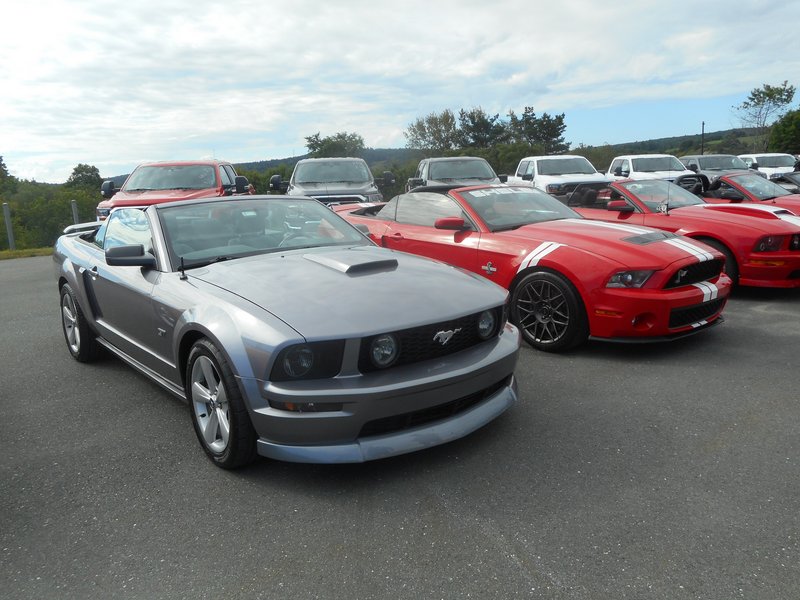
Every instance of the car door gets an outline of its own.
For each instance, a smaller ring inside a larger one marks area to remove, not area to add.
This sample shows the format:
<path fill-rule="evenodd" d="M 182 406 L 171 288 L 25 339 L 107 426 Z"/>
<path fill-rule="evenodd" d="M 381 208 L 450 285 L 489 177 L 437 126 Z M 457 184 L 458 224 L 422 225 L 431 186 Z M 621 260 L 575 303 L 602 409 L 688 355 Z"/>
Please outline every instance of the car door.
<path fill-rule="evenodd" d="M 90 297 L 97 327 L 104 338 L 128 355 L 150 368 L 154 368 L 153 348 L 157 334 L 151 299 L 153 288 L 160 275 L 156 269 L 131 266 L 110 266 L 105 261 L 103 253 L 97 253 L 83 274 L 87 292 Z M 146 250 L 152 251 L 152 236 L 149 223 L 142 209 L 117 209 L 108 217 L 102 240 L 98 240 L 104 251 L 112 247 L 133 244 L 142 244 Z"/>
<path fill-rule="evenodd" d="M 461 207 L 454 199 L 446 195 L 430 192 L 416 192 L 402 195 L 394 199 L 397 203 L 394 221 L 388 221 L 386 229 L 381 236 L 380 243 L 386 247 L 439 260 L 475 272 L 479 272 L 477 250 L 480 240 L 480 233 Z M 454 217 L 463 218 L 468 229 L 457 231 L 445 229 L 436 229 L 435 220 L 446 217 Z"/>

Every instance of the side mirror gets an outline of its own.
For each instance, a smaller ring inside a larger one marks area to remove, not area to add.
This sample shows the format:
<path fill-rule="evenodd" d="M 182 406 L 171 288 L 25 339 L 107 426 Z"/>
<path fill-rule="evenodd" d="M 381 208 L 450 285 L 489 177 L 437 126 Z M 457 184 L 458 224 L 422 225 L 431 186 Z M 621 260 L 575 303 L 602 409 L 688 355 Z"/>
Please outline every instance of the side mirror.
<path fill-rule="evenodd" d="M 498 175 L 498 178 L 501 183 L 506 183 L 508 179 L 508 175 L 506 174 L 500 174 L 502 175 Z"/>
<path fill-rule="evenodd" d="M 421 178 L 409 178 L 408 181 L 408 189 L 410 190 L 420 186 L 424 185 L 425 181 Z"/>
<path fill-rule="evenodd" d="M 356 223 L 358 224 L 354 224 L 354 227 L 361 233 L 365 236 L 368 237 L 370 236 L 370 232 L 369 228 L 366 224 L 360 223 Z"/>
<path fill-rule="evenodd" d="M 274 191 L 278 191 L 278 192 L 282 191 L 282 179 L 280 174 L 275 174 L 270 177 L 269 182 L 269 189 Z"/>
<path fill-rule="evenodd" d="M 381 185 L 388 186 L 393 186 L 396 182 L 396 178 L 394 174 L 390 171 L 384 171 L 383 174 L 382 181 L 378 182 L 383 184 Z"/>
<path fill-rule="evenodd" d="M 736 201 L 740 202 L 744 200 L 744 196 L 741 193 L 734 189 L 727 188 L 722 190 L 721 189 L 720 198 L 725 199 L 732 201 Z"/>
<path fill-rule="evenodd" d="M 114 184 L 113 180 L 105 180 L 101 185 L 101 195 L 107 199 L 112 197 L 117 191 Z"/>
<path fill-rule="evenodd" d="M 616 176 L 620 177 L 624 175 L 623 174 L 621 167 L 616 167 L 613 171 L 613 175 Z"/>
<path fill-rule="evenodd" d="M 156 260 L 153 255 L 145 252 L 142 244 L 125 245 L 108 248 L 105 252 L 105 259 L 107 264 L 111 266 L 133 266 L 153 268 L 156 266 Z"/>
<path fill-rule="evenodd" d="M 759 164 L 756 162 L 752 162 L 749 167 L 750 169 L 757 170 L 760 168 Z"/>
<path fill-rule="evenodd" d="M 433 226 L 437 229 L 460 231 L 467 230 L 471 228 L 462 217 L 444 217 L 436 220 Z"/>
<path fill-rule="evenodd" d="M 235 194 L 245 194 L 249 192 L 249 180 L 244 176 L 235 176 Z"/>
<path fill-rule="evenodd" d="M 523 174 L 521 178 L 524 181 L 532 181 L 533 177 L 533 175 L 531 174 Z"/>
<path fill-rule="evenodd" d="M 623 213 L 627 213 L 634 212 L 635 208 L 624 200 L 610 200 L 607 205 L 607 210 L 617 212 Z"/>
<path fill-rule="evenodd" d="M 696 173 L 698 172 L 698 165 L 694 164 L 691 164 L 687 165 L 688 170 L 690 170 Z"/>

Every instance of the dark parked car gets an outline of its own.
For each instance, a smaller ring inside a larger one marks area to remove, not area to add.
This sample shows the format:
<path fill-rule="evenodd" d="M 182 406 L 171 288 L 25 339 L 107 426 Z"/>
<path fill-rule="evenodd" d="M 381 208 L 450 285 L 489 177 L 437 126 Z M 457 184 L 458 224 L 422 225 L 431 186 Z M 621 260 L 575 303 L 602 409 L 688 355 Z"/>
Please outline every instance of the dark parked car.
<path fill-rule="evenodd" d="M 71 355 L 79 361 L 90 361 L 102 346 L 178 397 L 187 400 L 198 439 L 208 456 L 218 465 L 229 469 L 249 462 L 257 455 L 295 462 L 359 462 L 414 451 L 462 437 L 491 421 L 516 401 L 514 372 L 520 341 L 519 331 L 506 320 L 507 292 L 499 286 L 440 263 L 376 247 L 365 236 L 315 199 L 269 196 L 241 196 L 153 205 L 144 209 L 118 208 L 103 222 L 76 227 L 57 240 L 54 255 L 65 339 Z"/>

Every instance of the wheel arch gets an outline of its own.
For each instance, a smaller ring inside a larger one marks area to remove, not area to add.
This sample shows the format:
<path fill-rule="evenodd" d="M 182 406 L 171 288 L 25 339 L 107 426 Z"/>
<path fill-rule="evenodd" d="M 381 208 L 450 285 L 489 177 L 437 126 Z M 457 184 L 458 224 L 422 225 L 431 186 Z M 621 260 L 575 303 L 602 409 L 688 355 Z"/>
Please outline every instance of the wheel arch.
<path fill-rule="evenodd" d="M 515 291 L 520 282 L 529 274 L 540 272 L 547 272 L 562 277 L 570 286 L 575 292 L 581 303 L 581 307 L 587 322 L 591 327 L 587 307 L 587 293 L 583 286 L 576 284 L 576 277 L 570 275 L 561 270 L 548 265 L 539 264 L 522 270 L 515 275 L 509 286 L 509 297 L 513 297 Z"/>

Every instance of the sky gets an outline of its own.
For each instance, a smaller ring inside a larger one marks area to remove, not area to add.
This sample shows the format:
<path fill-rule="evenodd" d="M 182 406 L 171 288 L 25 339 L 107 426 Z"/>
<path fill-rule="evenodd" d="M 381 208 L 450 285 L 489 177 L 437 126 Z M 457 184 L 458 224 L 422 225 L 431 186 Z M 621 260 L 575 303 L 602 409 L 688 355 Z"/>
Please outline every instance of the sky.
<path fill-rule="evenodd" d="M 104 178 L 129 173 L 140 161 L 215 158 L 241 163 L 306 154 L 305 138 L 313 134 L 358 133 L 371 148 L 405 148 L 404 130 L 417 119 L 432 113 L 480 107 L 489 115 L 521 114 L 530 105 L 537 113 L 565 114 L 566 140 L 574 145 L 603 145 L 724 130 L 742 125 L 734 108 L 761 85 L 800 84 L 799 2 L 764 0 L 706 0 L 699 2 L 568 0 L 453 0 L 377 2 L 373 0 L 288 0 L 175 1 L 32 0 L 6 3 L 0 25 L 0 155 L 12 176 L 41 182 L 63 183 L 78 163 L 96 166 Z"/>

